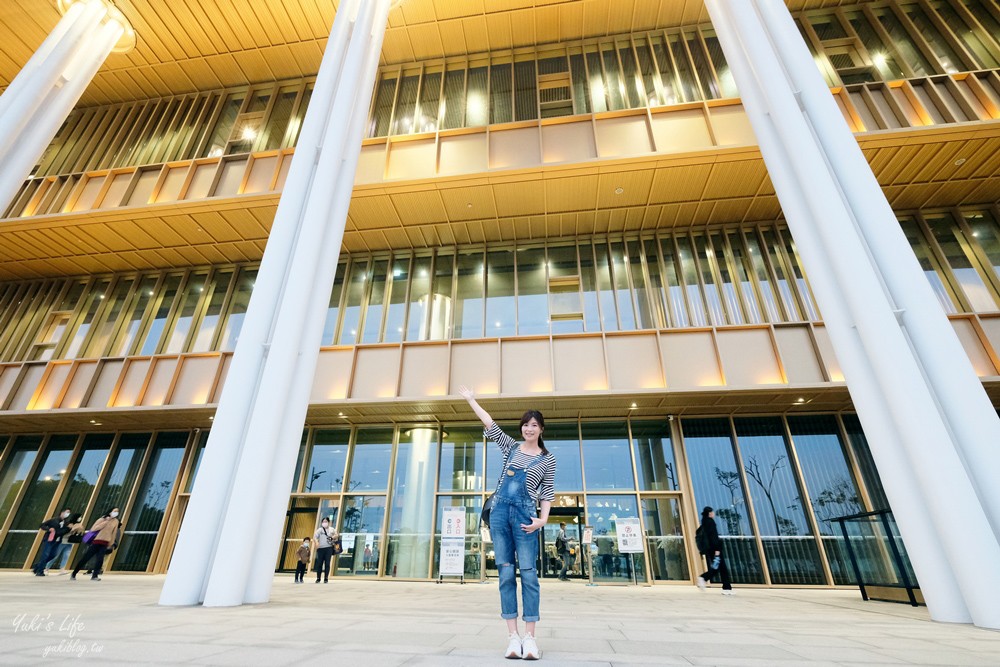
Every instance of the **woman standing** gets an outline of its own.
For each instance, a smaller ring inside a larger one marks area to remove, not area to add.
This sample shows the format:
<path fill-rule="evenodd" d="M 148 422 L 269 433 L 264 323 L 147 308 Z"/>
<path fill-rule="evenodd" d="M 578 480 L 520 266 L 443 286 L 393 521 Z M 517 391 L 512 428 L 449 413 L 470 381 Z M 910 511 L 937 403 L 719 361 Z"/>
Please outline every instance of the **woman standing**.
<path fill-rule="evenodd" d="M 535 637 L 535 626 L 539 618 L 540 591 L 536 569 L 538 554 L 538 539 L 535 533 L 546 524 L 554 497 L 555 459 L 543 443 L 544 419 L 539 411 L 529 410 L 521 417 L 520 426 L 523 442 L 519 444 L 500 429 L 489 415 L 476 401 L 471 390 L 463 386 L 458 390 L 484 424 L 484 434 L 498 445 L 504 457 L 504 464 L 493 497 L 494 502 L 490 517 L 490 531 L 499 572 L 499 584 L 501 603 L 501 617 L 505 619 L 510 635 L 505 657 L 537 660 L 540 656 Z M 519 636 L 515 562 L 521 578 L 523 618 L 525 622 L 525 636 Z M 541 508 L 540 516 L 535 516 L 538 504 Z"/>
<path fill-rule="evenodd" d="M 70 580 L 76 580 L 77 573 L 93 558 L 97 559 L 92 567 L 92 581 L 100 581 L 100 574 L 102 570 L 105 555 L 118 545 L 120 522 L 118 518 L 120 510 L 116 507 L 106 513 L 92 525 L 90 531 L 97 533 L 89 543 L 85 552 L 78 560 L 71 575 Z M 110 549 L 108 545 L 113 545 Z"/>

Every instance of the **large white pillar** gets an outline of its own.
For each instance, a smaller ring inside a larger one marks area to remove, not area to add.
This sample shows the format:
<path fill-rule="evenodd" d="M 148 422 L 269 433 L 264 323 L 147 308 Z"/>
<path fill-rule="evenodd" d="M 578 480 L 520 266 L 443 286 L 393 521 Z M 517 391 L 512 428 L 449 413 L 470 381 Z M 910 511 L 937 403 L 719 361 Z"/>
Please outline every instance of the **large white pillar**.
<path fill-rule="evenodd" d="M 129 23 L 119 11 L 103 0 L 82 0 L 74 3 L 60 2 L 64 16 L 0 97 L 0 183 L 0 211 L 5 210 L 108 55 L 115 50 L 127 50 L 134 45 L 135 36 Z"/>
<path fill-rule="evenodd" d="M 321 341 L 323 322 L 340 250 L 362 137 L 390 4 L 388 0 L 345 0 L 339 7 L 265 253 L 198 476 L 161 595 L 160 604 L 224 606 L 268 600 L 296 457 Z"/>
<path fill-rule="evenodd" d="M 820 116 L 801 103 L 799 82 L 790 79 L 788 57 L 776 44 L 802 38 L 786 30 L 776 35 L 760 17 L 762 5 L 772 17 L 788 10 L 771 0 L 706 0 L 788 223 L 803 258 L 835 348 L 864 427 L 932 616 L 938 620 L 960 622 L 971 620 L 982 627 L 1000 627 L 1000 574 L 971 570 L 969 553 L 983 554 L 984 562 L 1000 562 L 1000 547 L 933 386 L 905 325 L 909 312 L 902 312 L 857 221 L 863 208 L 872 206 L 870 189 L 864 199 L 845 186 L 828 153 L 828 140 L 856 142 L 839 113 Z M 856 179 L 875 179 L 859 150 L 852 162 L 840 164 Z M 886 203 L 878 225 L 899 226 Z M 824 86 L 825 97 L 816 93 L 814 103 L 837 107 Z M 960 346 L 950 362 L 957 365 L 970 363 Z M 921 271 L 906 278 L 912 283 L 925 280 Z M 913 254 L 905 243 L 895 252 Z M 906 262 L 896 262 L 894 270 L 906 270 Z M 949 345 L 940 350 L 948 364 Z M 954 331 L 940 332 L 939 336 L 955 338 Z M 810 75 L 822 82 L 814 66 Z M 973 373 L 974 388 L 983 391 Z"/>

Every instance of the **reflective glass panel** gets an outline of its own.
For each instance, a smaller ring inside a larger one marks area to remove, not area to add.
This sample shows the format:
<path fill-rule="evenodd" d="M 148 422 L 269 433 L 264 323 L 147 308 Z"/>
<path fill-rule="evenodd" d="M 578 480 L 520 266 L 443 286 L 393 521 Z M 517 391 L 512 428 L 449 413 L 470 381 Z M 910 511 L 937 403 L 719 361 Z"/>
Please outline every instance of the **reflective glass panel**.
<path fill-rule="evenodd" d="M 517 321 L 518 335 L 548 334 L 549 330 L 547 280 L 544 248 L 519 249 L 516 254 L 517 268 Z"/>
<path fill-rule="evenodd" d="M 617 519 L 635 518 L 639 516 L 637 498 L 633 495 L 588 495 L 586 499 L 586 509 L 587 523 L 594 527 L 592 551 L 594 581 L 628 583 L 634 579 L 639 582 L 646 581 L 645 556 L 641 553 L 621 553 L 618 548 L 617 533 Z"/>
<path fill-rule="evenodd" d="M 586 487 L 588 491 L 603 490 L 635 489 L 627 428 L 626 423 L 594 423 L 584 422 L 581 426 Z"/>
<path fill-rule="evenodd" d="M 439 431 L 436 427 L 400 428 L 392 488 L 392 501 L 389 525 L 389 542 L 387 547 L 386 576 L 412 578 L 426 578 L 429 571 L 434 509 Z"/>
<path fill-rule="evenodd" d="M 225 351 L 234 350 L 240 334 L 257 274 L 257 269 L 246 269 L 241 271 L 228 310 L 225 327 L 220 338 L 219 349 Z"/>
<path fill-rule="evenodd" d="M 469 496 L 454 496 L 444 495 L 437 498 L 437 515 L 434 544 L 434 551 L 432 577 L 437 577 L 440 570 L 440 551 L 444 517 L 444 508 L 449 507 L 465 507 L 465 546 L 464 569 L 465 577 L 471 579 L 478 579 L 480 575 L 482 545 L 480 533 L 478 529 L 483 500 L 481 495 Z"/>
<path fill-rule="evenodd" d="M 336 558 L 336 575 L 351 575 L 374 576 L 378 574 L 381 553 L 382 535 L 386 504 L 386 496 L 345 496 L 343 504 L 343 521 L 340 529 L 343 549 L 343 553 Z"/>
<path fill-rule="evenodd" d="M 324 429 L 315 431 L 314 440 L 303 489 L 306 493 L 338 493 L 342 490 L 350 437 L 350 429 Z M 357 487 L 354 480 L 346 491 L 350 491 Z"/>
<path fill-rule="evenodd" d="M 393 433 L 392 429 L 358 429 L 356 439 L 347 486 L 347 490 L 370 491 L 385 491 L 387 487 L 391 458 Z"/>
<path fill-rule="evenodd" d="M 488 252 L 488 269 L 486 289 L 487 293 L 486 306 L 487 336 L 515 336 L 516 312 L 514 270 L 514 252 L 508 251 Z"/>
<path fill-rule="evenodd" d="M 669 425 L 668 422 L 654 421 L 632 421 L 631 426 L 637 478 L 640 490 L 671 491 L 678 490 L 678 472 L 674 456 Z"/>
<path fill-rule="evenodd" d="M 682 527 L 679 503 L 677 498 L 664 497 L 660 498 L 645 498 L 641 500 L 643 523 L 645 527 L 645 537 L 650 558 L 651 578 L 657 581 L 675 580 L 680 581 L 689 581 L 690 577 Z"/>
<path fill-rule="evenodd" d="M 454 337 L 459 338 L 478 338 L 483 336 L 484 303 L 483 299 L 484 283 L 484 261 L 482 252 L 468 254 L 464 253 L 458 255 L 457 282 L 454 322 Z"/>
<path fill-rule="evenodd" d="M 484 487 L 483 469 L 485 452 L 483 444 L 483 434 L 480 428 L 472 427 L 468 428 L 448 428 L 442 435 L 439 481 L 439 491 L 482 491 Z"/>

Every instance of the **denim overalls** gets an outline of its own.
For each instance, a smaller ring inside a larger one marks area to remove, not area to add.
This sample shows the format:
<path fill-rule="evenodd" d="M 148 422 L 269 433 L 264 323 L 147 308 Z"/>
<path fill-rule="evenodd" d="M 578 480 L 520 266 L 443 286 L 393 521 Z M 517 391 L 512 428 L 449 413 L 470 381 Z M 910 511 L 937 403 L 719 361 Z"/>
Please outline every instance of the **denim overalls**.
<path fill-rule="evenodd" d="M 495 559 L 499 572 L 499 586 L 501 601 L 501 617 L 505 619 L 516 619 L 518 615 L 516 594 L 515 561 L 520 572 L 522 589 L 523 621 L 528 622 L 539 621 L 539 584 L 535 567 L 538 554 L 538 532 L 525 533 L 520 526 L 529 524 L 536 515 L 536 501 L 532 499 L 527 489 L 527 471 L 542 461 L 545 455 L 540 455 L 525 469 L 509 467 L 501 473 L 502 478 L 494 499 L 495 503 L 490 516 L 490 531 L 494 547 Z M 517 450 L 516 445 L 508 460 L 512 461 Z"/>

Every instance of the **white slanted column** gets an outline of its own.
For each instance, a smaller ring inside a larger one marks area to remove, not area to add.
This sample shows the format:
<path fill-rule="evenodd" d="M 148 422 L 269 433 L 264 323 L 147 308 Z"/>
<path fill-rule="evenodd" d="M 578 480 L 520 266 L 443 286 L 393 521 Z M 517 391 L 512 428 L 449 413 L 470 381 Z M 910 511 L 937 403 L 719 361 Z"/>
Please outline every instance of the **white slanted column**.
<path fill-rule="evenodd" d="M 1000 545 L 990 521 L 989 498 L 970 469 L 971 460 L 957 424 L 958 412 L 951 413 L 928 366 L 942 373 L 949 365 L 957 370 L 941 382 L 971 399 L 960 418 L 973 420 L 980 434 L 992 433 L 998 419 L 975 394 L 985 394 L 951 328 L 932 297 L 916 287 L 926 282 L 870 169 L 818 73 L 781 0 L 705 0 L 737 84 L 786 219 L 800 251 L 889 498 L 932 617 L 938 621 L 973 622 L 983 627 L 1000 628 L 1000 574 L 969 567 L 971 553 L 986 562 L 1000 562 Z M 933 363 L 915 339 L 938 340 Z M 834 150 L 850 142 L 854 150 Z M 995 444 L 1000 438 L 992 436 L 984 445 Z M 898 231 L 884 234 L 874 228 Z M 914 302 L 926 297 L 923 307 Z"/>
<path fill-rule="evenodd" d="M 164 605 L 230 606 L 268 601 L 279 549 L 288 496 L 319 351 L 325 314 L 333 282 L 390 4 L 390 0 L 342 0 L 338 10 L 284 190 L 281 197 L 239 341 L 229 371 L 203 459 L 160 598 Z"/>
<path fill-rule="evenodd" d="M 59 2 L 64 16 L 0 97 L 0 183 L 0 211 L 5 210 L 98 70 L 112 51 L 124 51 L 134 47 L 135 36 L 129 23 L 119 11 L 103 0 L 85 0 L 71 2 Z"/>

